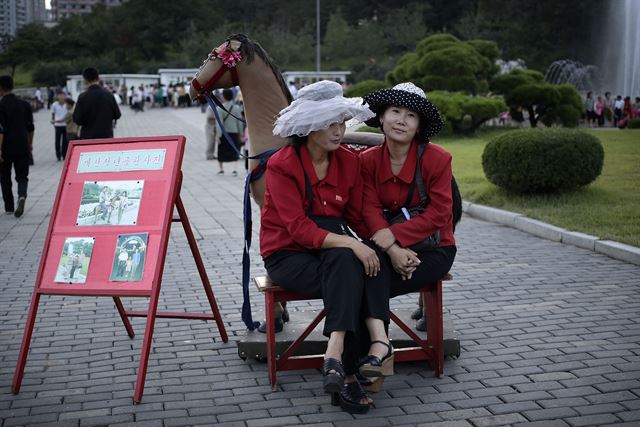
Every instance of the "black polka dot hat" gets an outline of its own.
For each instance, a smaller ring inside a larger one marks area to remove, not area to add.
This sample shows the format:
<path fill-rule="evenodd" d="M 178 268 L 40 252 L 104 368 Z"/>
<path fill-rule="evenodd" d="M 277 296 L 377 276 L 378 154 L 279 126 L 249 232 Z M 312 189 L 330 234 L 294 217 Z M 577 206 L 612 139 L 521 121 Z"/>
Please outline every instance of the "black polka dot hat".
<path fill-rule="evenodd" d="M 397 85 L 390 89 L 383 89 L 375 91 L 363 97 L 363 102 L 367 103 L 369 107 L 377 116 L 364 122 L 369 126 L 374 127 L 381 127 L 379 116 L 390 106 L 405 107 L 418 113 L 421 117 L 421 122 L 420 127 L 423 131 L 419 133 L 427 139 L 437 134 L 442 130 L 443 122 L 438 109 L 427 99 L 424 91 L 412 83 L 406 82 Z"/>

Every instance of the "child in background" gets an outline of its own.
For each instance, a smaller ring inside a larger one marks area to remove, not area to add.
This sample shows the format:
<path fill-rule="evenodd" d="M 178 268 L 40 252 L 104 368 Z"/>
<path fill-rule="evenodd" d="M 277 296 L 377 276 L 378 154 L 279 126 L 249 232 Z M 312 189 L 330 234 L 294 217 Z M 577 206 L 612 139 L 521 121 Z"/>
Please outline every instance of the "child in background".
<path fill-rule="evenodd" d="M 65 117 L 66 125 L 67 136 L 67 140 L 70 141 L 77 139 L 78 131 L 78 126 L 73 120 L 73 115 L 75 102 L 70 98 L 66 98 L 65 103 L 67 110 Z"/>

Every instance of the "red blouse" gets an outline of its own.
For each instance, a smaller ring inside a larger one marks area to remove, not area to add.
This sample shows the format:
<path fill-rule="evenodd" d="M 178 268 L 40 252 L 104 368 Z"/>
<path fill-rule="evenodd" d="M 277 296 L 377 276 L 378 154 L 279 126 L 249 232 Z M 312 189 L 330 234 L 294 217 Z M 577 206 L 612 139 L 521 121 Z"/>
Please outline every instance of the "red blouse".
<path fill-rule="evenodd" d="M 426 191 L 430 200 L 425 212 L 408 221 L 390 226 L 383 214 L 383 208 L 395 211 L 399 210 L 405 202 L 414 179 L 417 156 L 417 143 L 413 142 L 400 173 L 396 177 L 392 172 L 389 152 L 386 144 L 369 149 L 361 154 L 361 164 L 364 187 L 364 206 L 363 214 L 366 225 L 372 234 L 381 229 L 389 227 L 402 247 L 410 246 L 422 240 L 440 229 L 440 246 L 455 245 L 453 231 L 451 181 L 452 177 L 451 162 L 452 156 L 440 146 L 430 143 L 426 145 L 422 156 L 421 169 Z M 419 191 L 415 187 L 412 201 L 409 207 L 419 206 L 420 200 Z"/>
<path fill-rule="evenodd" d="M 326 177 L 320 181 L 316 175 L 309 152 L 306 145 L 302 145 L 300 150 L 302 165 L 292 145 L 284 147 L 269 159 L 266 174 L 266 188 L 261 216 L 260 243 L 261 255 L 266 257 L 279 250 L 288 250 L 303 251 L 309 249 L 319 249 L 329 232 L 319 227 L 305 215 L 310 203 L 306 194 L 303 167 L 309 177 L 314 196 L 312 215 L 343 217 L 354 231 L 361 236 L 367 235 L 368 231 L 364 226 L 361 215 L 363 188 L 360 171 L 360 162 L 357 155 L 342 147 L 331 153 Z"/>

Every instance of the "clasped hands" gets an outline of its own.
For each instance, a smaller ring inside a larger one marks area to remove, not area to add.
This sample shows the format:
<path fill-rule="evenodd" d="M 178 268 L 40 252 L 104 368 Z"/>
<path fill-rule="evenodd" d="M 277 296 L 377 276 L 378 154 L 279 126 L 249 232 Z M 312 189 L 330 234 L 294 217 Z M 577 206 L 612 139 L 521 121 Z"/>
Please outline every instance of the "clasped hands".
<path fill-rule="evenodd" d="M 401 275 L 403 280 L 409 280 L 421 262 L 416 253 L 410 249 L 401 247 L 396 243 L 396 239 L 392 231 L 388 228 L 383 228 L 374 233 L 371 239 L 374 243 L 389 255 L 393 267 L 396 272 Z"/>

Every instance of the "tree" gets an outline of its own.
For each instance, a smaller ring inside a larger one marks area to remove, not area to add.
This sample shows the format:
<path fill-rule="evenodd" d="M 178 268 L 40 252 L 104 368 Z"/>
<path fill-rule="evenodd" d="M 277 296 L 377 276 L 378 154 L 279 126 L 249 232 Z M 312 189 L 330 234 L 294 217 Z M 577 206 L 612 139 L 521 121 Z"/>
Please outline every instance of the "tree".
<path fill-rule="evenodd" d="M 545 82 L 541 73 L 530 70 L 515 70 L 510 73 L 496 77 L 492 83 L 492 88 L 498 93 L 504 95 L 507 105 L 513 110 L 519 107 L 525 108 L 528 112 L 531 127 L 536 127 L 539 120 L 548 125 L 558 123 L 567 126 L 577 126 L 579 117 L 582 110 L 582 104 L 580 96 L 575 88 L 570 85 L 554 85 Z"/>
<path fill-rule="evenodd" d="M 352 38 L 352 29 L 342 16 L 340 10 L 332 14 L 329 20 L 321 51 L 324 59 L 329 60 L 334 60 L 347 57 L 353 54 L 353 47 L 349 40 Z"/>
<path fill-rule="evenodd" d="M 485 122 L 490 119 L 497 117 L 500 112 L 505 111 L 507 107 L 504 101 L 501 97 L 494 96 L 490 97 L 476 96 L 471 96 L 460 92 L 454 93 L 443 91 L 435 91 L 430 93 L 428 97 L 439 110 L 444 117 L 446 122 L 450 123 L 454 133 L 473 133 Z"/>
<path fill-rule="evenodd" d="M 404 55 L 400 60 L 397 66 L 387 74 L 387 79 L 393 84 L 405 81 L 410 81 L 427 90 L 463 91 L 473 94 L 488 92 L 488 81 L 498 70 L 495 64 L 499 51 L 495 43 L 484 40 L 477 40 L 464 42 L 449 34 L 438 34 L 426 38 L 419 42 L 415 51 Z"/>

